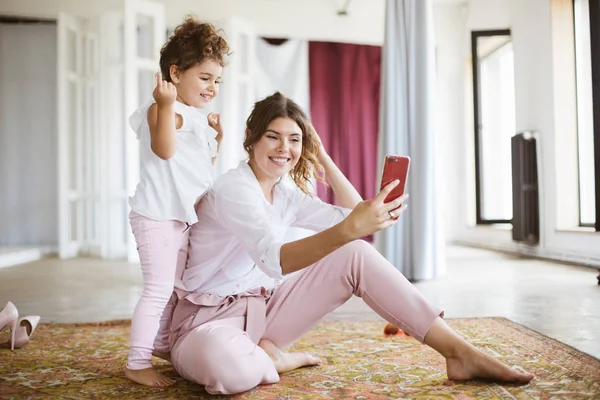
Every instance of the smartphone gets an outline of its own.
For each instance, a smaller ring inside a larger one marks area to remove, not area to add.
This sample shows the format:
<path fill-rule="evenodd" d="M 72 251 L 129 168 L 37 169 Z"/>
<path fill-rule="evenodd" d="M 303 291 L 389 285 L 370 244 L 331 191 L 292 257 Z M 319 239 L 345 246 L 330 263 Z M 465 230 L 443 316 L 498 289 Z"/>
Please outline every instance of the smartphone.
<path fill-rule="evenodd" d="M 410 157 L 406 156 L 399 156 L 389 155 L 385 157 L 380 190 L 382 189 L 387 185 L 397 179 L 401 182 L 388 194 L 388 195 L 384 201 L 385 204 L 396 199 L 404 194 L 410 165 Z"/>

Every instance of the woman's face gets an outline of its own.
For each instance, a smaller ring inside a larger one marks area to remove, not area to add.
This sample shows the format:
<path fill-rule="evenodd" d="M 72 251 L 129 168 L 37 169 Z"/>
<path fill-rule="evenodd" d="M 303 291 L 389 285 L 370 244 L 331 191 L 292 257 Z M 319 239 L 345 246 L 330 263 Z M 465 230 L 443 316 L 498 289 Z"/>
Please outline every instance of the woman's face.
<path fill-rule="evenodd" d="M 252 150 L 253 150 L 252 161 L 257 168 L 255 171 L 259 180 L 266 179 L 276 180 L 290 172 L 296 165 L 302 153 L 302 131 L 298 125 L 294 120 L 287 118 L 277 118 L 270 123 L 260 140 L 253 145 Z"/>

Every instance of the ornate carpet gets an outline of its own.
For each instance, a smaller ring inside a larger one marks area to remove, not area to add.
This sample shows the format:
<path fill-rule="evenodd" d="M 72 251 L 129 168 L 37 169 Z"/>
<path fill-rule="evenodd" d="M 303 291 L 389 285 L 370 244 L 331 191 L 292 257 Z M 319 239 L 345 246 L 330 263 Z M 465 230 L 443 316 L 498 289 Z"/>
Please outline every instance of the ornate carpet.
<path fill-rule="evenodd" d="M 242 395 L 222 398 L 239 399 L 391 399 L 395 398 L 434 399 L 600 399 L 600 361 L 574 349 L 502 318 L 448 320 L 449 324 L 478 347 L 508 364 L 521 367 L 535 374 L 536 378 L 528 385 L 501 385 L 485 382 L 454 383 L 447 380 L 444 359 L 434 351 L 409 337 L 385 337 L 382 333 L 384 324 L 380 322 L 324 322 L 293 346 L 295 350 L 311 352 L 327 361 L 320 367 L 302 369 L 283 375 L 280 383 L 257 388 Z M 12 352 L 6 347 L 0 348 L 0 399 L 188 399 L 221 398 L 207 395 L 203 388 L 179 378 L 169 363 L 155 359 L 155 363 L 161 371 L 177 380 L 176 385 L 165 389 L 146 388 L 132 383 L 123 377 L 129 328 L 129 321 L 117 321 L 112 323 L 76 325 L 39 325 L 28 347 Z"/>

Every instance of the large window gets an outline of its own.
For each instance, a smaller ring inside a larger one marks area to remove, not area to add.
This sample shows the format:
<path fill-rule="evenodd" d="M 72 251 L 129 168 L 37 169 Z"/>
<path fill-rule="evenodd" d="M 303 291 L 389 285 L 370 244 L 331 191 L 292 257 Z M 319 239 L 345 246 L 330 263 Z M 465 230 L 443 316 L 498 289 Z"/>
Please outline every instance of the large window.
<path fill-rule="evenodd" d="M 496 30 L 492 31 L 472 31 L 472 53 L 475 143 L 476 173 L 476 208 L 478 224 L 511 223 L 512 216 L 511 137 L 516 133 L 513 47 L 509 30 Z"/>
<path fill-rule="evenodd" d="M 594 159 L 594 117 L 592 75 L 592 61 L 590 27 L 590 13 L 589 0 L 574 0 L 575 53 L 576 59 L 577 105 L 578 149 L 579 184 L 579 220 L 581 226 L 594 226 L 596 219 Z"/>
<path fill-rule="evenodd" d="M 594 178 L 600 177 L 600 3 L 595 0 L 573 0 L 577 88 L 578 155 L 579 179 L 579 205 L 580 225 L 594 227 L 596 231 L 600 231 L 600 181 Z"/>

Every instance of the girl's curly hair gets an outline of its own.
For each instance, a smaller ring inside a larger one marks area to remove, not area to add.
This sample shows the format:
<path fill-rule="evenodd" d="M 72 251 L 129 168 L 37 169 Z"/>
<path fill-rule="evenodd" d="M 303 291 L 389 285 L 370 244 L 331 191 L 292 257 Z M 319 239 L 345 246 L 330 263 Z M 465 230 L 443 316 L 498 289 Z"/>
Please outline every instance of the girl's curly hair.
<path fill-rule="evenodd" d="M 279 92 L 275 93 L 256 103 L 246 123 L 246 136 L 243 144 L 244 148 L 251 158 L 253 157 L 252 148 L 263 136 L 271 122 L 278 118 L 288 118 L 296 122 L 302 131 L 302 150 L 300 158 L 295 166 L 290 172 L 290 176 L 296 184 L 304 193 L 312 195 L 309 186 L 312 176 L 324 183 L 323 170 L 318 161 L 320 142 L 313 129 L 308 117 L 299 105 Z"/>
<path fill-rule="evenodd" d="M 177 67 L 178 71 L 183 72 L 192 67 L 201 63 L 206 60 L 213 60 L 222 66 L 226 65 L 225 57 L 230 54 L 230 49 L 226 40 L 221 36 L 222 31 L 216 29 L 212 24 L 201 22 L 191 15 L 186 17 L 184 22 L 176 27 L 173 34 L 160 50 L 160 68 L 164 80 L 171 83 L 170 68 L 173 64 Z"/>

